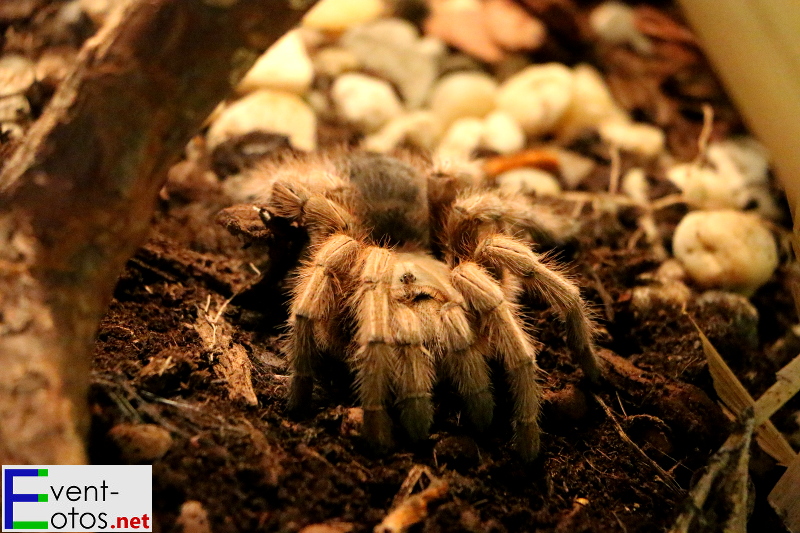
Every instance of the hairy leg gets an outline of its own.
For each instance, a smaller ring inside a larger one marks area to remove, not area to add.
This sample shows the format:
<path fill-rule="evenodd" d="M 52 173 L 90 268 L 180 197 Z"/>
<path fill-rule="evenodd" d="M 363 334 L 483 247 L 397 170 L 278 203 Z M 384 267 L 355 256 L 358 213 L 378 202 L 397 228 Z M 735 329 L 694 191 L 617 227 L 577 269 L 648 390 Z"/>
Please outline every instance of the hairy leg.
<path fill-rule="evenodd" d="M 364 436 L 380 453 L 386 451 L 392 446 L 391 421 L 386 410 L 386 405 L 389 398 L 393 372 L 397 364 L 397 356 L 391 324 L 391 287 L 394 257 L 391 251 L 378 247 L 368 247 L 363 254 L 363 269 L 359 277 L 359 288 L 356 290 L 351 304 L 356 311 L 356 341 L 358 348 L 353 356 L 356 373 L 357 392 L 364 412 Z"/>
<path fill-rule="evenodd" d="M 498 355 L 506 371 L 515 407 L 514 419 L 515 427 L 515 446 L 524 460 L 531 461 L 538 455 L 540 444 L 540 430 L 538 420 L 540 412 L 541 389 L 537 381 L 536 350 L 520 320 L 515 306 L 504 298 L 503 292 L 497 281 L 485 270 L 474 262 L 463 262 L 452 270 L 452 284 L 464 297 L 467 303 L 480 318 L 482 333 L 486 335 L 488 343 Z"/>
<path fill-rule="evenodd" d="M 593 335 L 594 329 L 589 312 L 580 294 L 579 288 L 556 269 L 541 262 L 535 253 L 531 251 L 527 244 L 511 237 L 499 233 L 483 239 L 475 249 L 474 257 L 477 263 L 500 269 L 505 269 L 522 279 L 525 288 L 539 294 L 563 316 L 567 332 L 567 342 L 578 363 L 582 368 L 587 379 L 596 383 L 600 378 L 600 370 L 593 346 Z"/>
<path fill-rule="evenodd" d="M 448 302 L 441 307 L 441 331 L 438 336 L 442 345 L 443 356 L 442 363 L 443 369 L 454 383 L 465 403 L 466 414 L 471 423 L 480 431 L 486 431 L 491 424 L 494 408 L 489 368 L 486 355 L 476 343 L 473 328 L 462 306 L 455 302 Z"/>
<path fill-rule="evenodd" d="M 430 318 L 423 306 L 410 307 L 404 304 L 396 304 L 392 318 L 397 354 L 397 366 L 394 373 L 394 384 L 397 403 L 399 407 L 401 423 L 413 441 L 418 441 L 427 437 L 433 420 L 433 408 L 431 396 L 435 373 L 433 356 L 424 345 L 427 328 L 423 322 Z"/>
<path fill-rule="evenodd" d="M 356 259 L 362 246 L 359 242 L 345 235 L 338 234 L 330 237 L 314 253 L 310 262 L 299 271 L 297 284 L 294 289 L 291 308 L 289 341 L 287 347 L 287 353 L 293 374 L 289 395 L 289 409 L 295 411 L 303 409 L 310 404 L 313 385 L 314 369 L 318 359 L 330 344 L 330 340 L 320 334 L 320 329 L 317 325 L 331 320 L 335 305 L 335 301 L 340 285 L 338 281 Z"/>

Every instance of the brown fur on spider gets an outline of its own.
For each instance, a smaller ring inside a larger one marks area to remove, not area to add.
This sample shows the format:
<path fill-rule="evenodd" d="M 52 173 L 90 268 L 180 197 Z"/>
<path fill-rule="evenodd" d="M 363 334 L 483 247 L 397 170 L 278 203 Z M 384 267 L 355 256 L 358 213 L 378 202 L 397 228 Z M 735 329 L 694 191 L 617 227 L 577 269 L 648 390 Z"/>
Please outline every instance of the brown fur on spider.
<path fill-rule="evenodd" d="M 323 357 L 342 357 L 355 373 L 357 394 L 364 411 L 363 435 L 380 452 L 392 445 L 392 422 L 386 408 L 395 401 L 403 428 L 413 440 L 426 438 L 433 420 L 432 387 L 439 376 L 451 381 L 463 399 L 467 418 L 480 430 L 489 427 L 493 413 L 489 359 L 496 358 L 505 370 L 514 407 L 515 446 L 523 459 L 532 460 L 539 454 L 541 388 L 537 382 L 536 346 L 524 324 L 515 301 L 520 290 L 538 294 L 563 315 L 569 346 L 586 377 L 595 383 L 601 376 L 593 347 L 593 326 L 578 287 L 533 252 L 530 243 L 513 236 L 523 231 L 535 238 L 553 238 L 545 222 L 526 204 L 483 189 L 469 189 L 456 177 L 430 171 L 430 165 L 411 159 L 405 161 L 374 154 L 357 154 L 339 158 L 309 157 L 273 169 L 262 218 L 279 217 L 304 228 L 310 238 L 304 263 L 297 270 L 291 300 L 289 340 L 286 350 L 293 374 L 289 395 L 289 408 L 296 410 L 310 405 L 315 371 Z"/>

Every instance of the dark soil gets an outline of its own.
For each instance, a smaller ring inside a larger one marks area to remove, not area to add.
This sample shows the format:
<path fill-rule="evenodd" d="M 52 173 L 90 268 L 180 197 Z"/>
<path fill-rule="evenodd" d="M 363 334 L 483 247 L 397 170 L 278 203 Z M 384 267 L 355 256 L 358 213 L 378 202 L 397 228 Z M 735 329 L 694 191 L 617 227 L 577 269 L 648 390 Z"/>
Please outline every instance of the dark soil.
<path fill-rule="evenodd" d="M 120 422 L 150 422 L 170 430 L 175 444 L 154 466 L 154 512 L 158 529 L 172 531 L 182 502 L 198 499 L 210 514 L 213 531 L 294 531 L 311 524 L 335 520 L 353 524 L 353 531 L 370 531 L 386 514 L 412 465 L 424 465 L 451 485 L 447 496 L 434 504 L 418 531 L 649 531 L 665 529 L 678 514 L 692 478 L 727 436 L 728 422 L 716 404 L 699 339 L 686 313 L 676 306 L 658 305 L 644 312 L 631 306 L 631 292 L 660 263 L 644 244 L 629 249 L 626 244 L 635 228 L 626 217 L 584 209 L 587 230 L 562 255 L 601 320 L 600 346 L 634 363 L 640 370 L 618 374 L 619 363 L 597 394 L 616 414 L 627 434 L 679 484 L 676 492 L 619 435 L 614 424 L 591 398 L 566 350 L 561 323 L 549 309 L 532 300 L 524 310 L 542 345 L 539 358 L 546 395 L 541 458 L 531 465 L 522 464 L 510 446 L 509 408 L 502 380 L 497 380 L 498 411 L 493 429 L 479 436 L 460 423 L 459 404 L 446 386 L 436 390 L 436 420 L 430 438 L 415 447 L 403 441 L 386 457 L 375 457 L 358 435 L 357 411 L 346 372 L 331 386 L 317 387 L 312 417 L 295 421 L 284 410 L 289 371 L 278 347 L 287 305 L 279 285 L 259 291 L 260 299 L 235 297 L 221 316 L 235 327 L 233 341 L 244 346 L 249 354 L 258 406 L 247 407 L 232 400 L 194 326 L 206 308 L 212 313 L 258 278 L 253 267 L 269 271 L 269 250 L 256 246 L 247 248 L 214 221 L 217 211 L 229 202 L 216 184 L 191 179 L 165 188 L 150 240 L 127 265 L 98 336 L 92 394 L 93 429 L 92 460 L 99 463 L 120 461 L 106 432 Z M 726 309 L 690 304 L 688 311 L 723 353 L 731 353 L 733 366 L 755 395 L 768 386 L 776 365 L 765 354 L 794 320 L 793 304 L 779 275 L 753 299 L 769 322 L 753 335 Z M 759 531 L 781 531 L 780 523 L 764 503 L 765 494 L 782 470 L 763 457 L 755 474 Z M 159 376 L 142 370 L 148 363 L 172 358 Z M 280 257 L 280 243 L 273 243 L 273 257 Z"/>

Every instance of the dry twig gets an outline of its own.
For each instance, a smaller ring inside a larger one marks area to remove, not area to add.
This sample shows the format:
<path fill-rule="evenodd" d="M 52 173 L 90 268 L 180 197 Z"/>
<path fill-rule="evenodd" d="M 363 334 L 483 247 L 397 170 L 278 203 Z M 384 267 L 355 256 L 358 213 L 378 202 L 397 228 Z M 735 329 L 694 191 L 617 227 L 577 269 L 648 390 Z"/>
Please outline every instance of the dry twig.
<path fill-rule="evenodd" d="M 378 526 L 374 528 L 375 533 L 401 533 L 407 531 L 409 527 L 420 522 L 427 516 L 429 503 L 442 498 L 448 493 L 449 487 L 447 481 L 434 476 L 426 466 L 415 465 L 409 472 L 395 499 L 396 503 L 391 511 Z M 417 494 L 409 495 L 414 486 L 418 483 L 424 473 L 430 480 L 429 486 Z"/>
<path fill-rule="evenodd" d="M 646 454 L 625 432 L 612 411 L 599 396 L 593 394 L 595 401 L 602 407 L 606 414 L 613 423 L 620 437 L 633 449 L 637 452 L 648 465 L 658 473 L 662 481 L 672 490 L 679 493 L 683 491 L 675 481 L 674 478 Z"/>

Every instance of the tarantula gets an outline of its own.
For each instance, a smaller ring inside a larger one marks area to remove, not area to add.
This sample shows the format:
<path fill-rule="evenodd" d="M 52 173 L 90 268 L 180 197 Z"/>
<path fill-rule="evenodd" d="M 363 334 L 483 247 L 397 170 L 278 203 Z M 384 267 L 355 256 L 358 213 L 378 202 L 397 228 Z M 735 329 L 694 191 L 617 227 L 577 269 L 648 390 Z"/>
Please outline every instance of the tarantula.
<path fill-rule="evenodd" d="M 535 238 L 551 237 L 546 225 L 527 205 L 485 190 L 467 191 L 456 176 L 433 172 L 426 165 L 364 152 L 339 160 L 317 157 L 273 169 L 262 216 L 286 220 L 306 230 L 309 240 L 304 264 L 297 269 L 292 294 L 286 353 L 293 373 L 289 394 L 289 409 L 298 410 L 310 404 L 315 372 L 324 356 L 341 357 L 355 374 L 357 394 L 364 412 L 363 435 L 380 452 L 392 446 L 392 423 L 386 407 L 395 400 L 401 424 L 413 441 L 427 437 L 433 418 L 431 390 L 438 375 L 452 380 L 464 402 L 466 416 L 479 431 L 490 426 L 494 411 L 489 360 L 496 357 L 505 369 L 514 406 L 513 417 L 515 446 L 523 459 L 532 460 L 539 451 L 540 386 L 537 381 L 536 348 L 514 301 L 521 289 L 539 294 L 563 315 L 569 346 L 589 381 L 597 381 L 600 373 L 593 348 L 593 326 L 578 287 L 533 252 L 529 243 L 513 235 L 523 229 Z"/>

